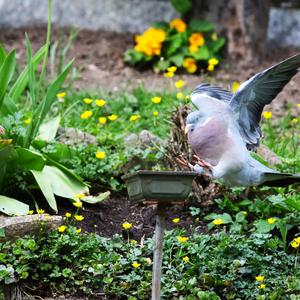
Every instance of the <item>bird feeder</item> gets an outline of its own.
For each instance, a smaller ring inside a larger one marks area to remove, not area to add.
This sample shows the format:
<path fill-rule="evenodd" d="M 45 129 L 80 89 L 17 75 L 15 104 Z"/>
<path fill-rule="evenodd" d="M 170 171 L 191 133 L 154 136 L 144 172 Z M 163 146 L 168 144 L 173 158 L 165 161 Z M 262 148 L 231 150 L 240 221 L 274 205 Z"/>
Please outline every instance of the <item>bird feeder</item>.
<path fill-rule="evenodd" d="M 197 174 L 196 172 L 168 171 L 148 171 L 142 170 L 134 173 L 123 176 L 122 179 L 126 182 L 129 198 L 133 202 L 140 203 L 144 205 L 157 205 L 156 215 L 155 236 L 155 244 L 153 254 L 152 294 L 152 300 L 160 300 L 161 291 L 161 271 L 163 252 L 163 242 L 164 232 L 166 225 L 165 216 L 165 212 L 169 206 L 174 205 L 183 204 L 185 199 L 188 197 L 192 189 L 192 183 Z"/>

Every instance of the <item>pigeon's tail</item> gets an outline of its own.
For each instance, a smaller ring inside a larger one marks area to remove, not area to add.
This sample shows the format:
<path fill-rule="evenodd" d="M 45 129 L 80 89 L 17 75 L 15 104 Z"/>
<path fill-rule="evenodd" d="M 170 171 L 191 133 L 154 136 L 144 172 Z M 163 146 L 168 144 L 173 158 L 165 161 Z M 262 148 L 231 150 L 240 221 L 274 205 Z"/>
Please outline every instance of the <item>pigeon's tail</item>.
<path fill-rule="evenodd" d="M 300 184 L 300 174 L 279 173 L 266 172 L 264 175 L 264 180 L 262 184 L 260 185 L 268 186 L 272 186 L 281 187 L 293 184 Z"/>

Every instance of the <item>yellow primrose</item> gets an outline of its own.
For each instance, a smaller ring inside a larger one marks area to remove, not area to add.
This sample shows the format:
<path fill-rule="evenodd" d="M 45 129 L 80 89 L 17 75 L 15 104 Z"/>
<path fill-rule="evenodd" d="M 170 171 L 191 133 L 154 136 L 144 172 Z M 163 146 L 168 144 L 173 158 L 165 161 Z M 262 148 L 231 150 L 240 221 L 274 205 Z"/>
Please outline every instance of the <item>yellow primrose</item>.
<path fill-rule="evenodd" d="M 95 156 L 99 159 L 104 159 L 106 157 L 106 153 L 103 151 L 97 151 L 95 154 Z"/>
<path fill-rule="evenodd" d="M 178 92 L 176 95 L 176 97 L 178 100 L 182 100 L 184 98 L 184 94 L 182 92 Z"/>
<path fill-rule="evenodd" d="M 172 67 L 168 67 L 167 70 L 169 72 L 175 73 L 177 69 L 177 67 L 175 66 L 170 66 Z"/>
<path fill-rule="evenodd" d="M 86 111 L 84 111 L 80 116 L 81 119 L 87 119 L 91 117 L 93 113 L 92 111 L 88 110 Z"/>
<path fill-rule="evenodd" d="M 105 105 L 106 103 L 107 102 L 103 99 L 96 99 L 95 102 L 97 106 L 101 107 Z"/>
<path fill-rule="evenodd" d="M 115 121 L 118 117 L 117 115 L 113 114 L 109 116 L 108 115 L 108 119 L 111 121 Z"/>
<path fill-rule="evenodd" d="M 260 282 L 264 281 L 264 276 L 260 275 L 255 277 L 256 281 Z"/>
<path fill-rule="evenodd" d="M 214 65 L 214 66 L 218 64 L 219 62 L 219 60 L 215 58 L 212 58 L 208 60 L 208 64 L 210 65 Z"/>
<path fill-rule="evenodd" d="M 215 225 L 220 225 L 224 223 L 224 220 L 223 220 L 219 218 L 214 220 L 211 222 Z"/>
<path fill-rule="evenodd" d="M 59 92 L 61 93 L 57 93 L 56 96 L 58 98 L 64 98 L 66 96 L 66 92 Z"/>
<path fill-rule="evenodd" d="M 210 64 L 209 64 L 207 68 L 207 70 L 211 72 L 214 71 L 215 67 L 214 65 Z"/>
<path fill-rule="evenodd" d="M 185 58 L 183 62 L 183 67 L 190 73 L 195 73 L 197 69 L 197 67 L 196 60 L 192 58 Z"/>
<path fill-rule="evenodd" d="M 272 117 L 272 112 L 270 111 L 264 111 L 263 113 L 263 117 L 266 119 L 271 119 Z"/>
<path fill-rule="evenodd" d="M 290 243 L 293 248 L 297 249 L 299 247 L 300 243 L 298 243 L 295 239 Z"/>
<path fill-rule="evenodd" d="M 29 210 L 28 213 L 28 215 L 32 215 L 34 212 L 34 210 Z"/>
<path fill-rule="evenodd" d="M 189 261 L 189 257 L 187 256 L 183 257 L 182 260 L 186 263 L 190 262 Z"/>
<path fill-rule="evenodd" d="M 269 225 L 270 223 L 270 225 L 275 223 L 276 222 L 276 218 L 268 218 L 267 221 Z"/>
<path fill-rule="evenodd" d="M 62 225 L 58 227 L 58 231 L 61 233 L 63 233 L 66 229 L 67 227 L 64 225 Z"/>
<path fill-rule="evenodd" d="M 79 227 L 76 231 L 77 234 L 80 234 L 82 231 L 81 227 L 80 229 Z"/>
<path fill-rule="evenodd" d="M 100 117 L 99 116 L 98 121 L 100 124 L 104 125 L 108 122 L 107 121 L 106 117 Z"/>
<path fill-rule="evenodd" d="M 236 81 L 235 80 L 232 84 L 231 89 L 233 93 L 236 93 L 239 87 L 240 87 L 240 83 Z"/>
<path fill-rule="evenodd" d="M 180 218 L 175 218 L 171 221 L 176 224 L 180 222 Z"/>
<path fill-rule="evenodd" d="M 165 72 L 164 75 L 164 77 L 169 78 L 170 78 L 174 77 L 174 73 L 172 72 Z"/>
<path fill-rule="evenodd" d="M 135 268 L 139 268 L 141 264 L 135 261 L 132 263 L 133 268 L 134 267 Z"/>
<path fill-rule="evenodd" d="M 138 121 L 136 120 L 140 119 L 140 115 L 132 115 L 129 120 L 131 122 Z"/>
<path fill-rule="evenodd" d="M 161 97 L 158 97 L 156 96 L 152 98 L 152 103 L 157 104 L 161 102 Z"/>
<path fill-rule="evenodd" d="M 32 119 L 31 118 L 27 118 L 29 119 L 24 120 L 24 122 L 27 126 L 28 125 L 31 123 Z"/>
<path fill-rule="evenodd" d="M 75 215 L 74 217 L 77 221 L 81 221 L 85 218 L 81 215 Z"/>
<path fill-rule="evenodd" d="M 122 227 L 126 230 L 130 230 L 131 229 L 133 225 L 131 223 L 125 222 L 122 224 Z"/>
<path fill-rule="evenodd" d="M 158 111 L 153 111 L 153 113 L 152 113 L 154 117 L 156 117 L 160 114 L 159 113 Z"/>
<path fill-rule="evenodd" d="M 189 48 L 189 52 L 192 53 L 196 53 L 199 49 L 199 47 L 195 45 L 190 45 Z"/>
<path fill-rule="evenodd" d="M 82 208 L 82 204 L 83 205 L 81 201 L 75 201 L 77 202 L 73 202 L 73 205 L 78 208 Z M 85 195 L 81 194 L 79 195 L 84 195 L 82 197 Z"/>
<path fill-rule="evenodd" d="M 185 32 L 187 27 L 186 23 L 182 20 L 178 18 L 173 19 L 170 23 L 170 28 L 174 29 L 178 32 L 181 33 Z"/>
<path fill-rule="evenodd" d="M 185 85 L 185 81 L 181 80 L 177 81 L 174 83 L 174 84 L 176 88 L 180 89 Z"/>
<path fill-rule="evenodd" d="M 46 211 L 42 209 L 38 209 L 36 210 L 38 214 L 44 214 L 45 212 Z"/>
<path fill-rule="evenodd" d="M 84 98 L 83 101 L 84 102 L 87 104 L 90 104 L 94 101 L 92 99 L 88 98 Z"/>
<path fill-rule="evenodd" d="M 265 289 L 266 287 L 266 285 L 265 284 L 261 284 L 257 287 L 259 287 L 259 289 Z"/>
<path fill-rule="evenodd" d="M 70 218 L 72 216 L 71 213 L 67 212 L 66 211 L 65 216 L 66 218 Z"/>
<path fill-rule="evenodd" d="M 179 243 L 183 243 L 187 242 L 189 238 L 188 237 L 178 236 L 177 239 Z"/>

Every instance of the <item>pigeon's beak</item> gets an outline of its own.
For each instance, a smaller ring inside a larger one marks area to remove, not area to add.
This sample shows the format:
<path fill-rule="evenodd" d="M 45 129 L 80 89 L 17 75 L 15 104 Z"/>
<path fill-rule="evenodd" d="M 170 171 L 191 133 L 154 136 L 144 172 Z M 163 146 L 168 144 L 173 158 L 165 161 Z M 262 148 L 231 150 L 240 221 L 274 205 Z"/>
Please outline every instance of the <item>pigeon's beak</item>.
<path fill-rule="evenodd" d="M 192 126 L 192 124 L 186 124 L 185 130 L 185 134 L 187 134 L 189 130 Z"/>

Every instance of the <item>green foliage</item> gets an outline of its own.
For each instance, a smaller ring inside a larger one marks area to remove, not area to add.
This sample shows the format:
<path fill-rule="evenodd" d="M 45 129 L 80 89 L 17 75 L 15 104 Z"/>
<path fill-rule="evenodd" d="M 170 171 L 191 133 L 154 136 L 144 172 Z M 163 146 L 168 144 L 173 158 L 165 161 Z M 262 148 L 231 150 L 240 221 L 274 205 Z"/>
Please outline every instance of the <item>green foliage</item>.
<path fill-rule="evenodd" d="M 152 27 L 146 30 L 143 34 L 136 37 L 136 44 L 134 49 L 130 49 L 125 52 L 124 57 L 125 62 L 138 67 L 143 68 L 151 66 L 158 71 L 164 71 L 169 70 L 167 75 L 172 75 L 168 68 L 173 65 L 190 73 L 194 73 L 198 70 L 202 69 L 206 69 L 211 72 L 215 69 L 215 67 L 219 62 L 220 57 L 220 52 L 225 43 L 225 39 L 218 37 L 214 30 L 214 24 L 207 21 L 192 19 L 188 25 L 182 19 L 174 19 L 169 24 L 164 22 L 155 22 Z M 184 13 L 190 9 L 191 1 L 172 1 L 175 8 Z"/>
<path fill-rule="evenodd" d="M 48 233 L 42 231 L 38 236 L 19 239 L 14 242 L 8 242 L 0 244 L 0 281 L 7 283 L 15 281 L 30 282 L 30 286 L 37 290 L 33 293 L 41 292 L 41 286 L 55 294 L 60 293 L 69 294 L 78 293 L 93 294 L 102 289 L 107 296 L 131 299 L 148 299 L 151 293 L 152 259 L 153 239 L 148 239 L 138 244 L 130 241 L 126 242 L 118 235 L 110 239 L 100 237 L 94 234 L 78 234 L 75 226 L 68 226 L 63 233 L 53 230 Z M 186 232 L 178 229 L 166 232 L 163 262 L 162 295 L 164 299 L 259 299 L 263 296 L 269 299 L 289 299 L 300 292 L 299 287 L 299 269 L 296 264 L 296 254 L 287 254 L 280 249 L 277 239 L 268 234 L 253 234 L 247 239 L 242 235 L 233 234 L 229 235 L 223 232 L 207 235 L 192 234 L 186 242 L 179 244 L 177 236 L 186 236 Z M 260 283 L 255 279 L 258 275 L 263 276 L 264 289 L 259 288 Z M 133 267 L 134 261 L 140 265 Z"/>
<path fill-rule="evenodd" d="M 192 3 L 191 0 L 171 0 L 171 3 L 176 10 L 181 14 L 184 14 L 190 11 L 192 7 Z"/>

